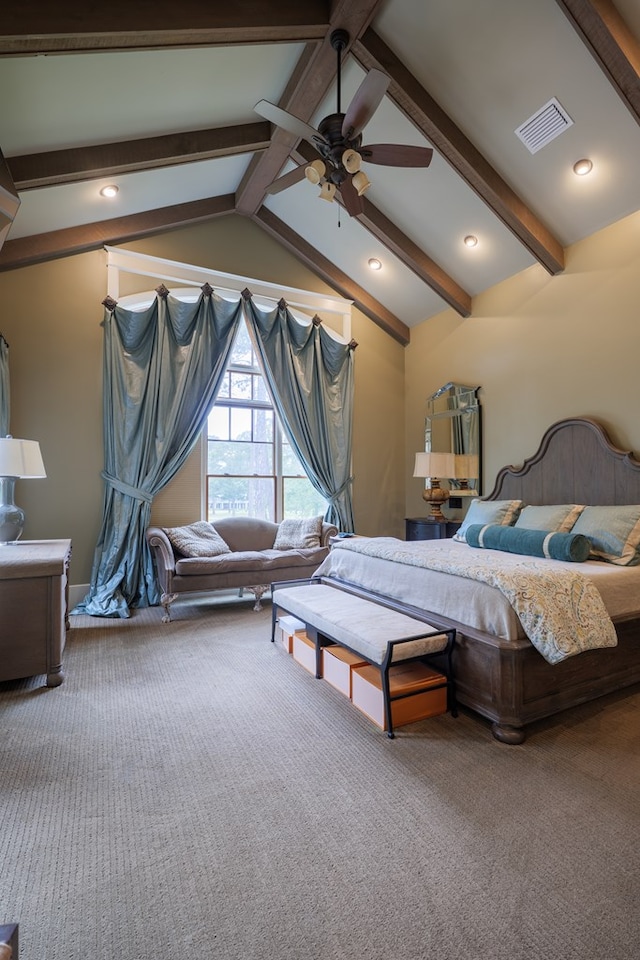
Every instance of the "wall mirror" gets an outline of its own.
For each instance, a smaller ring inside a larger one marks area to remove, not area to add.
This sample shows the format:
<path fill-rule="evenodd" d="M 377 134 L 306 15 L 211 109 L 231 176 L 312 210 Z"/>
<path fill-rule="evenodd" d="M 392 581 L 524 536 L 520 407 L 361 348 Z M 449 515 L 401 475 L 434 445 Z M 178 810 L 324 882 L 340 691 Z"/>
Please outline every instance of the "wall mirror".
<path fill-rule="evenodd" d="M 440 388 L 427 399 L 427 413 L 425 423 L 425 452 L 454 454 L 452 471 L 456 475 L 449 478 L 449 487 L 454 497 L 479 496 L 481 492 L 482 467 L 481 458 L 481 416 L 478 395 L 479 388 L 451 382 Z"/>

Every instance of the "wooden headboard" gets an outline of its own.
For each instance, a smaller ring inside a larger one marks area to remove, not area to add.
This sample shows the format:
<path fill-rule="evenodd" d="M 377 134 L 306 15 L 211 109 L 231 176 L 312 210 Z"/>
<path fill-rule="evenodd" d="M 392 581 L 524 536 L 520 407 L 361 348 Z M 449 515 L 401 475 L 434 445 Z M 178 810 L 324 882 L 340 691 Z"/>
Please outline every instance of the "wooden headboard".
<path fill-rule="evenodd" d="M 525 461 L 521 467 L 508 466 L 499 470 L 494 488 L 486 499 L 518 499 L 533 505 L 574 503 L 589 505 L 640 504 L 640 463 L 633 455 L 614 446 L 603 427 L 595 421 L 587 418 L 573 418 L 557 422 L 547 430 L 535 455 Z"/>

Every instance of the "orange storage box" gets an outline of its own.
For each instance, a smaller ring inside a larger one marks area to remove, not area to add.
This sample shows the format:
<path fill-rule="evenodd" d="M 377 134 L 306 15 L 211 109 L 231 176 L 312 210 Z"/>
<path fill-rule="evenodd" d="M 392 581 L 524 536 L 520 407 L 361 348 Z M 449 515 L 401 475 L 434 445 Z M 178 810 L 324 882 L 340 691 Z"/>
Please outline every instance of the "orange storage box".
<path fill-rule="evenodd" d="M 306 626 L 304 622 L 292 616 L 280 616 L 276 624 L 276 628 L 275 637 L 284 647 L 287 652 L 291 655 L 293 648 L 293 638 L 295 634 L 302 635 L 306 635 Z"/>
<path fill-rule="evenodd" d="M 315 643 L 304 634 L 294 633 L 292 641 L 292 648 L 293 658 L 307 670 L 315 676 L 316 674 L 316 650 Z"/>
<path fill-rule="evenodd" d="M 359 655 L 337 644 L 323 647 L 322 653 L 323 677 L 334 687 L 349 698 L 352 694 L 352 672 L 355 667 L 363 666 L 368 663 Z"/>
<path fill-rule="evenodd" d="M 445 713 L 447 709 L 447 696 L 446 677 L 420 662 L 392 665 L 389 669 L 389 676 L 391 697 L 401 694 L 411 694 L 391 703 L 392 722 L 394 728 Z M 352 671 L 352 702 L 382 729 L 386 729 L 384 718 L 384 704 L 381 671 L 376 666 L 368 665 L 354 667 Z M 430 689 L 439 684 L 444 685 L 436 689 Z"/>

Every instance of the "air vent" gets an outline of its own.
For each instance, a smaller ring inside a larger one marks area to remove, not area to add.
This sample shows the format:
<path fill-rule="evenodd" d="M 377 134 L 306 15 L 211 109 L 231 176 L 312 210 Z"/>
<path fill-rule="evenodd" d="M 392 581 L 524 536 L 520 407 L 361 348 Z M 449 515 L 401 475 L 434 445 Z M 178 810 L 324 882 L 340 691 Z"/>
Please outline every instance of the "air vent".
<path fill-rule="evenodd" d="M 572 125 L 573 121 L 558 101 L 554 97 L 514 131 L 532 155 L 537 152 L 557 137 Z"/>

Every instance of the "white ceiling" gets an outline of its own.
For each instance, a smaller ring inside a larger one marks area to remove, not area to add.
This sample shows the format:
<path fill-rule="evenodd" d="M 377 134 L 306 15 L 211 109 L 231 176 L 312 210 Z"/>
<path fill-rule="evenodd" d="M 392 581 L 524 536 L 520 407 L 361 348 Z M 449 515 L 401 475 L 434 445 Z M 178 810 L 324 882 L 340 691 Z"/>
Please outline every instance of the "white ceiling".
<path fill-rule="evenodd" d="M 560 0 L 387 0 L 371 4 L 373 16 L 370 26 L 433 99 L 523 205 L 525 222 L 530 213 L 563 248 L 640 208 L 640 125 L 565 14 Z M 260 122 L 253 108 L 260 98 L 279 104 L 306 48 L 298 38 L 294 41 L 111 51 L 6 55 L 12 49 L 5 43 L 0 61 L 0 146 L 9 166 L 25 155 Z M 369 164 L 365 169 L 372 183 L 366 199 L 413 245 L 471 297 L 538 261 L 528 248 L 388 95 L 365 130 L 364 141 L 433 145 L 435 157 L 427 170 L 398 169 Z M 237 195 L 254 154 L 244 153 L 20 190 L 21 205 L 0 255 L 0 270 L 16 265 L 50 232 L 219 196 Z M 317 190 L 306 181 L 264 199 L 264 206 L 352 282 L 356 303 L 361 289 L 384 308 L 407 328 L 447 308 L 447 301 L 401 257 L 338 206 L 317 200 Z M 513 131 L 554 96 L 575 122 L 555 140 L 532 156 Z M 615 0 L 615 7 L 627 28 L 637 71 L 640 61 L 640 0 Z M 366 74 L 354 52 L 345 59 L 342 76 L 343 111 Z M 337 106 L 333 84 L 306 119 L 314 126 Z M 595 167 L 589 177 L 575 178 L 571 165 L 583 156 L 591 158 Z M 566 6 L 590 9 L 611 8 L 610 0 L 575 0 Z M 114 201 L 104 200 L 97 191 L 109 181 L 121 188 Z M 366 264 L 369 257 L 379 257 L 384 269 L 373 274 Z M 478 236 L 478 247 L 469 250 L 462 241 L 468 233 Z M 17 36 L 10 17 L 0 36 Z M 638 74 L 634 72 L 636 105 L 639 95 Z M 279 4 L 264 2 L 266 12 Z"/>

